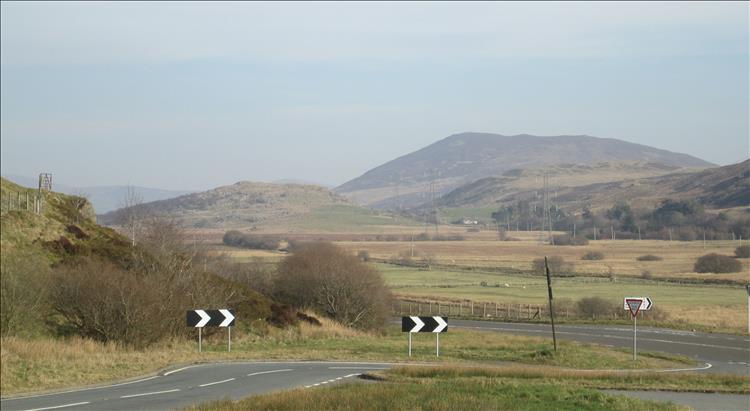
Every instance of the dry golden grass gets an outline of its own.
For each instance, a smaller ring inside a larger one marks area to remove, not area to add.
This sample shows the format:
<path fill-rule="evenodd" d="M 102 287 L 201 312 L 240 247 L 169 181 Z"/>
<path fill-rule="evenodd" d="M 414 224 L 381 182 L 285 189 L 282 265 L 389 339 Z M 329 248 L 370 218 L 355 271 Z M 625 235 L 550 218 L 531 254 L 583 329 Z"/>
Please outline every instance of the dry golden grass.
<path fill-rule="evenodd" d="M 710 253 L 732 255 L 739 243 L 731 241 L 710 241 L 704 249 L 702 241 L 690 242 L 647 240 L 596 240 L 585 246 L 554 246 L 538 242 L 540 233 L 510 232 L 510 236 L 522 239 L 521 241 L 440 241 L 414 242 L 415 255 L 432 255 L 439 264 L 479 267 L 506 268 L 513 270 L 530 270 L 533 259 L 545 256 L 560 256 L 572 264 L 575 272 L 593 275 L 608 275 L 610 271 L 619 276 L 639 276 L 648 269 L 655 279 L 667 277 L 672 278 L 716 280 L 727 280 L 741 283 L 750 282 L 750 259 L 742 260 L 744 269 L 742 273 L 726 274 L 698 274 L 692 270 L 697 257 Z M 361 250 L 367 250 L 372 258 L 387 259 L 402 253 L 410 253 L 412 244 L 408 242 L 337 242 L 336 244 L 355 253 Z M 580 259 L 585 253 L 597 250 L 606 256 L 603 260 L 589 261 Z M 662 261 L 636 261 L 637 256 L 652 254 L 662 257 Z"/>
<path fill-rule="evenodd" d="M 425 361 L 449 363 L 491 363 L 512 361 L 547 366 L 585 369 L 680 368 L 693 363 L 688 358 L 644 353 L 634 363 L 628 351 L 561 341 L 557 355 L 552 353 L 548 339 L 481 331 L 455 330 L 441 337 L 441 357 L 434 357 L 434 340 L 431 335 L 414 337 L 412 358 L 406 355 L 406 340 L 398 327 L 390 327 L 385 334 L 374 335 L 348 329 L 325 319 L 321 328 L 304 325 L 282 329 L 271 328 L 264 335 L 244 333 L 240 330 L 233 332 L 233 349 L 231 353 L 226 352 L 226 333 L 219 332 L 204 340 L 204 353 L 198 353 L 195 341 L 165 341 L 143 350 L 77 338 L 67 339 L 39 339 L 3 338 L 0 342 L 1 367 L 0 378 L 0 392 L 4 395 L 22 392 L 66 388 L 142 376 L 170 366 L 189 363 L 229 360 L 354 360 L 404 362 L 409 361 Z"/>

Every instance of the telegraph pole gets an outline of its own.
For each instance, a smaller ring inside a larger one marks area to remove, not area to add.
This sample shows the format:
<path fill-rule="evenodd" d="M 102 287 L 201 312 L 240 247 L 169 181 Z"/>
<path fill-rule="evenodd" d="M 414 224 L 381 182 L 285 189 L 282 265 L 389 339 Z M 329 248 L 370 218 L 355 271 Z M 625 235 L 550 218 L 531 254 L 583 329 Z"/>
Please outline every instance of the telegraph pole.
<path fill-rule="evenodd" d="M 547 279 L 548 291 L 548 296 L 550 315 L 552 331 L 553 339 L 554 351 L 556 352 L 557 350 L 556 337 L 554 321 L 554 313 L 552 300 L 553 298 L 551 283 L 551 278 L 548 263 L 547 257 L 545 255 L 545 270 Z M 749 290 L 750 293 L 750 287 Z"/>

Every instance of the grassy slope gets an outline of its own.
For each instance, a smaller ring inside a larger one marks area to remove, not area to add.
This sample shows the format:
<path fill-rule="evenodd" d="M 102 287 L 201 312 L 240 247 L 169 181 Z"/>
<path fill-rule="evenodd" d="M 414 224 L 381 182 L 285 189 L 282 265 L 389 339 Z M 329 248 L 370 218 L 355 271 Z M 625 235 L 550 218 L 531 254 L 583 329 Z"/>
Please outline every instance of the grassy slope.
<path fill-rule="evenodd" d="M 39 215 L 27 210 L 8 210 L 4 205 L 0 221 L 2 228 L 0 240 L 2 256 L 21 250 L 34 253 L 47 260 L 50 264 L 58 262 L 76 255 L 98 255 L 122 263 L 129 258 L 131 251 L 129 241 L 113 230 L 97 225 L 91 205 L 86 201 L 82 201 L 76 197 L 53 192 L 45 192 L 43 213 Z M 5 196 L 21 192 L 24 199 L 26 191 L 33 196 L 37 191 L 21 187 L 3 178 L 0 187 L 5 205 Z M 66 249 L 61 243 L 69 242 L 71 246 Z"/>

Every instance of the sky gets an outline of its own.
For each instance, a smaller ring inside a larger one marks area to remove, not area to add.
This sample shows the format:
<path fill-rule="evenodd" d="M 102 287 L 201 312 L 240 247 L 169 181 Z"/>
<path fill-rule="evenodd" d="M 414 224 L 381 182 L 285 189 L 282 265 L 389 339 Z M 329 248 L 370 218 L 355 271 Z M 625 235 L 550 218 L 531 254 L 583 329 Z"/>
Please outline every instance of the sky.
<path fill-rule="evenodd" d="M 339 186 L 374 167 L 456 133 L 471 131 L 510 135 L 526 133 L 540 135 L 583 134 L 624 140 L 693 155 L 722 166 L 748 158 L 750 131 L 748 2 L 519 3 L 501 2 L 332 3 L 188 2 L 31 3 L 3 1 L 0 5 L 0 167 L 1 173 L 32 176 L 50 171 L 58 181 L 77 186 L 129 184 L 169 189 L 202 190 L 243 180 L 264 181 L 295 179 Z"/>

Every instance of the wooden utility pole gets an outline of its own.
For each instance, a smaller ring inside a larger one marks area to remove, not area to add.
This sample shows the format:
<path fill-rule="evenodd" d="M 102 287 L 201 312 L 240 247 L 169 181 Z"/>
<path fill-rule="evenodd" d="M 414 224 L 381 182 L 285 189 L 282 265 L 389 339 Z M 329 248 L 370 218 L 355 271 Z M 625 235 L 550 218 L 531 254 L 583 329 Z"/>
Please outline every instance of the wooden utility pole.
<path fill-rule="evenodd" d="M 547 280 L 548 290 L 548 296 L 550 315 L 552 331 L 553 339 L 554 351 L 556 352 L 557 348 L 556 341 L 556 337 L 554 320 L 553 301 L 552 303 L 553 297 L 551 283 L 551 278 L 549 269 L 548 264 L 548 260 L 545 255 L 545 268 Z"/>

